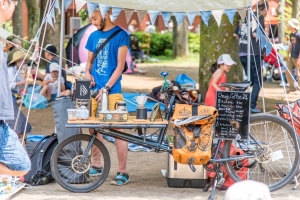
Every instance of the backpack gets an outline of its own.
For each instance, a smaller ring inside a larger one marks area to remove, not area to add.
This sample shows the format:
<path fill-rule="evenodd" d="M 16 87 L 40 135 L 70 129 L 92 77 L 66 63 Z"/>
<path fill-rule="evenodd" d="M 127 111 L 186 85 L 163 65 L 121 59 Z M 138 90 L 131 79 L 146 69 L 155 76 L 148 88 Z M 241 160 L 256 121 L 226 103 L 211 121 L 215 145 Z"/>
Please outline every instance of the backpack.
<path fill-rule="evenodd" d="M 237 174 L 242 180 L 246 180 L 247 179 L 247 175 L 249 167 L 247 167 L 248 165 L 248 160 L 246 159 L 241 160 L 243 161 L 233 161 L 231 162 L 234 167 L 235 170 L 238 171 Z M 226 170 L 226 168 L 223 164 L 222 168 L 222 172 L 223 170 L 225 180 L 222 186 L 217 189 L 221 190 L 225 190 L 235 183 L 235 182 L 229 175 Z M 230 155 L 236 156 L 237 155 L 241 155 L 245 154 L 243 150 L 234 146 L 235 145 L 231 144 L 230 151 Z M 208 171 L 207 174 L 208 174 L 208 178 L 214 178 L 216 174 L 217 173 Z M 224 141 L 222 141 L 220 145 L 220 150 L 223 156 Z M 213 167 L 211 163 L 208 167 L 211 168 Z M 240 166 L 246 166 L 242 168 Z"/>
<path fill-rule="evenodd" d="M 32 151 L 30 155 L 31 165 L 31 169 L 24 177 L 24 182 L 29 184 L 33 186 L 44 185 L 49 183 L 55 179 L 52 176 L 50 164 L 51 158 L 52 153 L 55 147 L 57 146 L 58 142 L 56 134 L 52 134 L 54 135 L 47 136 L 40 140 L 36 146 Z"/>
<path fill-rule="evenodd" d="M 192 171 L 195 169 L 192 165 L 199 165 L 206 164 L 210 160 L 211 156 L 211 149 L 213 134 L 213 129 L 215 120 L 218 114 L 217 110 L 213 107 L 209 106 L 180 104 L 175 104 L 175 108 L 174 113 L 172 117 L 175 126 L 173 130 L 174 130 L 174 142 L 172 152 L 175 161 L 181 164 L 189 164 Z"/>

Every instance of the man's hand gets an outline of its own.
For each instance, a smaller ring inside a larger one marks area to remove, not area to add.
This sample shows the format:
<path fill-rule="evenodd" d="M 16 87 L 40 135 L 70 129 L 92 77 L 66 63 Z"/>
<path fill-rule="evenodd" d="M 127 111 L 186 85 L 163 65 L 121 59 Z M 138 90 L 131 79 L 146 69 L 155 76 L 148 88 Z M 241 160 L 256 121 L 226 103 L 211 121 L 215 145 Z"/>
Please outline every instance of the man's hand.
<path fill-rule="evenodd" d="M 286 57 L 286 62 L 288 62 L 290 57 L 288 53 Z"/>
<path fill-rule="evenodd" d="M 98 95 L 95 97 L 95 100 L 98 102 L 100 102 L 102 97 L 102 87 L 99 91 Z"/>
<path fill-rule="evenodd" d="M 85 73 L 85 78 L 91 81 L 91 86 L 95 86 L 95 84 L 94 77 L 88 72 Z"/>

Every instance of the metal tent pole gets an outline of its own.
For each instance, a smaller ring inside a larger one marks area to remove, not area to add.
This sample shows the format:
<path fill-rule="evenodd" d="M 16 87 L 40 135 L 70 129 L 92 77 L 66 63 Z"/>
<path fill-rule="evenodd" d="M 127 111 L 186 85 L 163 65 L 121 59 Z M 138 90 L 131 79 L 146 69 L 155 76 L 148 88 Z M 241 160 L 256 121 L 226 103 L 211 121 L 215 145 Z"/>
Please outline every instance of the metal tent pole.
<path fill-rule="evenodd" d="M 250 18 L 251 16 L 250 12 L 251 7 L 248 8 L 247 17 L 247 25 L 248 23 L 247 30 L 247 45 L 248 43 L 247 48 L 247 80 L 250 81 L 250 76 L 251 78 L 250 72 L 251 74 L 250 67 L 250 58 L 251 50 L 250 52 L 251 44 L 251 22 Z M 248 92 L 250 92 L 250 87 L 248 87 Z"/>
<path fill-rule="evenodd" d="M 65 28 L 64 30 L 65 24 L 65 19 L 64 4 L 64 0 L 62 0 L 61 7 L 61 25 L 60 42 L 60 52 L 59 65 L 59 69 L 58 86 L 58 91 L 57 96 L 59 97 L 61 93 L 61 80 L 62 76 L 63 60 L 64 43 L 64 34 Z"/>

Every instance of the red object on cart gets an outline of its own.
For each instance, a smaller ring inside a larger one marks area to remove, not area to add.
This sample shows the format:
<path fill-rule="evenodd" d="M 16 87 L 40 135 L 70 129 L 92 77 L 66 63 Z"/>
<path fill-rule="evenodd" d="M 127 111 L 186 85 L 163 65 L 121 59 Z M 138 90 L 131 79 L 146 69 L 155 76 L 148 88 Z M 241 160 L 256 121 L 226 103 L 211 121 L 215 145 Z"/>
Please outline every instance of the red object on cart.
<path fill-rule="evenodd" d="M 280 55 L 278 55 L 277 51 L 273 48 L 272 47 L 271 53 L 267 56 L 265 56 L 263 60 L 271 65 L 274 65 L 277 69 L 280 65 L 281 67 L 280 61 L 279 59 Z"/>

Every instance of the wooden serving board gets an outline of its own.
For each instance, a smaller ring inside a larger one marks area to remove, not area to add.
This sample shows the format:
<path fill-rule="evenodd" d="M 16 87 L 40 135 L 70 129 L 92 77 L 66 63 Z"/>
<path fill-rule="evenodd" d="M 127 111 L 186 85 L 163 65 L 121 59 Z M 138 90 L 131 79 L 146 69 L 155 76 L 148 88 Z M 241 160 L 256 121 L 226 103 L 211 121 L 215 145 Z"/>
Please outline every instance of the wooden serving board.
<path fill-rule="evenodd" d="M 168 124 L 168 121 L 164 119 L 163 121 L 159 119 L 154 120 L 156 121 L 151 122 L 150 119 L 144 120 L 143 121 L 137 120 L 136 119 L 134 116 L 129 116 L 127 122 L 100 122 L 98 118 L 94 117 L 90 117 L 89 119 L 85 120 L 71 120 L 73 121 L 68 120 L 68 124 Z"/>

